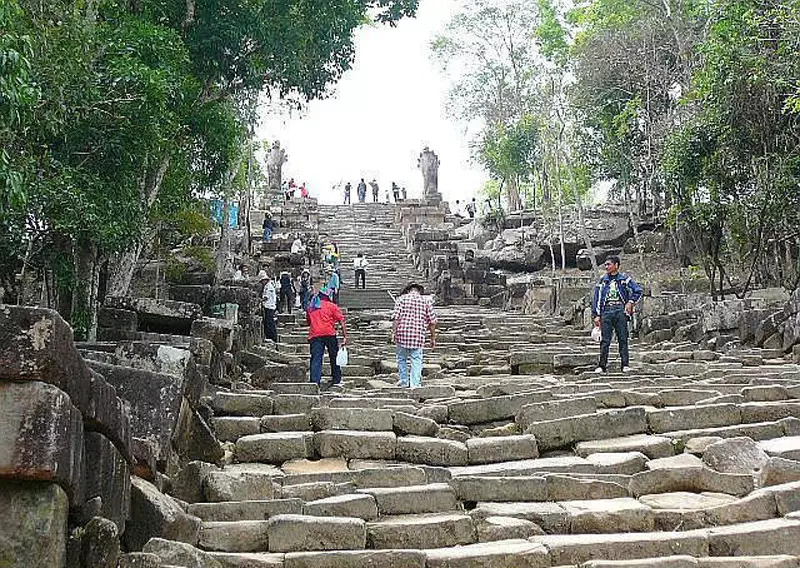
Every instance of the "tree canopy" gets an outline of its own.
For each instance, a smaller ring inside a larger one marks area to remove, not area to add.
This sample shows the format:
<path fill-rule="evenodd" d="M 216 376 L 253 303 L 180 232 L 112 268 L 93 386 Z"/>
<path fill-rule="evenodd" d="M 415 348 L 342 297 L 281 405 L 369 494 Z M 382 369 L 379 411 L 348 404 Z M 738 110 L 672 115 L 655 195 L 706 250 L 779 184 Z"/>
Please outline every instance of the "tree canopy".
<path fill-rule="evenodd" d="M 87 308 L 75 303 L 76 292 L 87 276 L 76 269 L 78 256 L 89 254 L 95 263 L 108 263 L 109 290 L 125 294 L 133 265 L 159 224 L 199 207 L 196 197 L 202 193 L 224 194 L 245 150 L 259 95 L 266 94 L 296 106 L 327 96 L 354 59 L 353 31 L 369 22 L 392 25 L 416 12 L 417 0 L 345 0 L 310 2 L 303 0 L 89 0 L 4 0 L 0 5 L 0 188 L 0 264 L 11 269 L 0 274 L 0 283 L 9 301 L 21 294 L 19 273 L 53 274 L 51 302 L 66 314 Z"/>
<path fill-rule="evenodd" d="M 477 126 L 476 157 L 493 177 L 506 185 L 511 208 L 519 207 L 512 190 L 517 182 L 532 178 L 542 189 L 541 207 L 550 199 L 572 195 L 580 206 L 581 190 L 593 182 L 611 183 L 613 196 L 623 200 L 637 216 L 669 228 L 682 259 L 704 265 L 716 297 L 728 290 L 742 295 L 752 285 L 780 284 L 794 289 L 798 283 L 800 161 L 800 0 L 540 0 L 536 2 L 465 0 L 465 6 L 431 47 L 453 80 L 454 117 Z"/>

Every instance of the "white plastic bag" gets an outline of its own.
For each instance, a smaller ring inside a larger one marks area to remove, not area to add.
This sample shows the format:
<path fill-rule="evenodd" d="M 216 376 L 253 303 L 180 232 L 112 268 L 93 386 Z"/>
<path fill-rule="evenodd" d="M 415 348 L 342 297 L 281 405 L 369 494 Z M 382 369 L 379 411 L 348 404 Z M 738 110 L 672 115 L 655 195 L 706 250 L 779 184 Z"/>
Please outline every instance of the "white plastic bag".
<path fill-rule="evenodd" d="M 594 326 L 592 330 L 591 335 L 592 340 L 598 343 L 600 343 L 602 339 L 602 334 L 600 326 Z"/>
<path fill-rule="evenodd" d="M 336 359 L 336 363 L 338 367 L 346 367 L 348 363 L 348 352 L 346 347 L 341 347 L 338 352 Z"/>
<path fill-rule="evenodd" d="M 294 304 L 295 308 L 299 308 L 302 306 L 301 299 L 300 295 L 298 293 L 295 298 L 295 302 Z"/>

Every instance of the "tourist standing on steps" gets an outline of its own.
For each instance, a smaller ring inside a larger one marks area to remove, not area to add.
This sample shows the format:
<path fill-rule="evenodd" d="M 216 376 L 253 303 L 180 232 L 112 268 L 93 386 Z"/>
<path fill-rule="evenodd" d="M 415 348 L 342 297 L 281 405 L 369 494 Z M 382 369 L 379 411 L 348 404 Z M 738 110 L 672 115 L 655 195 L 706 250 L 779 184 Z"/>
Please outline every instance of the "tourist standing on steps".
<path fill-rule="evenodd" d="M 337 305 L 330 301 L 331 292 L 327 287 L 323 287 L 310 301 L 306 314 L 309 330 L 308 338 L 310 346 L 310 380 L 318 385 L 321 383 L 323 354 L 327 348 L 332 372 L 331 386 L 341 386 L 342 378 L 341 368 L 336 364 L 339 347 L 339 343 L 336 336 L 336 323 L 341 327 L 342 335 L 341 345 L 345 346 L 347 342 L 347 333 L 345 317 Z"/>
<path fill-rule="evenodd" d="M 356 257 L 353 264 L 355 277 L 355 288 L 359 289 L 359 282 L 361 282 L 363 289 L 366 289 L 366 269 L 369 264 L 362 251 Z"/>
<path fill-rule="evenodd" d="M 362 177 L 360 181 L 357 188 L 358 199 L 360 203 L 364 203 L 366 198 L 367 187 L 365 182 Z"/>
<path fill-rule="evenodd" d="M 607 370 L 610 346 L 612 335 L 615 331 L 618 340 L 622 371 L 624 373 L 630 371 L 628 340 L 628 320 L 631 316 L 635 305 L 642 296 L 642 288 L 634 279 L 625 273 L 619 272 L 620 260 L 619 256 L 611 255 L 606 258 L 604 266 L 606 273 L 594 288 L 592 304 L 592 313 L 594 325 L 601 328 L 601 349 L 599 365 L 594 372 L 603 373 Z"/>
<path fill-rule="evenodd" d="M 401 190 L 402 197 L 402 201 L 406 201 L 407 199 L 407 191 L 405 187 L 402 187 Z"/>
<path fill-rule="evenodd" d="M 423 361 L 423 350 L 427 336 L 429 336 L 431 348 L 436 348 L 436 328 L 437 318 L 432 306 L 423 296 L 424 292 L 423 286 L 413 282 L 405 288 L 396 302 L 392 316 L 393 324 L 392 338 L 396 345 L 396 351 L 399 375 L 398 387 L 421 387 L 421 381 Z"/>
<path fill-rule="evenodd" d="M 370 183 L 370 184 L 372 191 L 373 199 L 374 203 L 378 203 L 379 201 L 379 186 L 376 180 L 374 178 Z"/>
<path fill-rule="evenodd" d="M 258 275 L 258 281 L 263 286 L 261 290 L 263 318 L 263 325 L 264 339 L 269 339 L 277 343 L 277 330 L 275 316 L 277 301 L 277 297 L 275 284 L 270 276 L 262 269 Z"/>
<path fill-rule="evenodd" d="M 330 290 L 329 296 L 330 300 L 335 304 L 339 305 L 339 294 L 341 286 L 341 279 L 338 267 L 330 270 L 329 279 L 326 288 Z"/>
<path fill-rule="evenodd" d="M 400 201 L 400 189 L 398 185 L 394 182 L 392 182 L 392 192 L 395 204 L 396 203 Z"/>
<path fill-rule="evenodd" d="M 266 211 L 264 219 L 262 226 L 263 230 L 263 241 L 266 242 L 271 240 L 274 229 L 274 221 L 272 215 L 270 211 Z"/>
<path fill-rule="evenodd" d="M 285 305 L 287 313 L 291 314 L 296 294 L 292 277 L 290 273 L 284 270 L 280 275 L 280 286 L 278 312 L 282 314 Z"/>
<path fill-rule="evenodd" d="M 311 295 L 313 291 L 312 288 L 313 283 L 311 277 L 309 269 L 305 268 L 302 272 L 299 279 L 299 290 L 301 302 L 301 306 L 304 311 L 307 310 Z"/>
<path fill-rule="evenodd" d="M 302 254 L 306 252 L 306 248 L 302 241 L 299 234 L 297 234 L 295 239 L 292 244 L 291 249 L 291 254 Z"/>
<path fill-rule="evenodd" d="M 473 197 L 471 202 L 467 203 L 466 208 L 467 213 L 470 219 L 474 219 L 477 211 L 477 206 L 476 199 Z"/>
<path fill-rule="evenodd" d="M 351 204 L 351 189 L 352 187 L 350 182 L 349 181 L 345 184 L 344 191 L 344 204 Z"/>

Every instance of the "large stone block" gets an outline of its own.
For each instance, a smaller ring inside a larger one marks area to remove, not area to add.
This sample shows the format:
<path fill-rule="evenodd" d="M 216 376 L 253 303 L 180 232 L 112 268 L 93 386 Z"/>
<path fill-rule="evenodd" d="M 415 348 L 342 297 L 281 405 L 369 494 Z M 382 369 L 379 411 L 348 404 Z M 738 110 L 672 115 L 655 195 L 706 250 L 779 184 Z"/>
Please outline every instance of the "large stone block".
<path fill-rule="evenodd" d="M 422 552 L 411 550 L 360 550 L 354 551 L 300 552 L 289 553 L 285 554 L 284 568 L 370 568 L 374 567 L 409 568 L 425 568 L 425 557 Z"/>
<path fill-rule="evenodd" d="M 157 556 L 161 561 L 162 565 L 171 566 L 178 566 L 186 568 L 226 568 L 209 553 L 200 550 L 188 544 L 160 538 L 153 538 L 147 542 L 143 549 L 144 553 L 149 553 Z"/>
<path fill-rule="evenodd" d="M 179 335 L 188 335 L 193 321 L 202 316 L 202 309 L 200 305 L 192 303 L 150 298 L 106 297 L 105 305 L 111 308 L 133 310 L 137 312 L 139 329 L 146 331 Z"/>
<path fill-rule="evenodd" d="M 269 519 L 268 532 L 269 548 L 271 552 L 292 552 L 322 550 L 347 550 L 364 549 L 366 544 L 366 524 L 364 520 L 346 517 L 316 517 L 301 515 L 279 515 Z"/>
<path fill-rule="evenodd" d="M 468 464 L 468 450 L 466 445 L 460 442 L 440 439 L 414 436 L 398 437 L 396 456 L 398 460 L 414 463 L 438 466 L 463 466 Z"/>
<path fill-rule="evenodd" d="M 239 438 L 236 443 L 235 452 L 236 458 L 241 462 L 261 462 L 279 464 L 292 459 L 311 457 L 313 448 L 313 434 L 309 432 L 284 432 L 282 433 L 271 433 L 250 435 Z"/>
<path fill-rule="evenodd" d="M 531 423 L 564 418 L 572 416 L 591 414 L 597 411 L 597 400 L 593 397 L 578 397 L 580 398 L 547 401 L 529 404 L 522 407 L 516 416 L 516 422 L 520 424 L 523 429 L 530 425 Z"/>
<path fill-rule="evenodd" d="M 66 566 L 67 522 L 69 503 L 67 495 L 58 485 L 51 483 L 13 482 L 3 482 L 0 486 L 0 509 L 3 513 L 0 517 L 0 566 L 9 567 L 45 567 L 62 568 Z"/>
<path fill-rule="evenodd" d="M 116 523 L 101 517 L 94 517 L 86 524 L 81 541 L 81 560 L 82 566 L 97 568 L 118 568 L 118 564 L 120 553 L 119 531 Z"/>
<path fill-rule="evenodd" d="M 539 454 L 535 437 L 531 435 L 510 436 L 481 438 L 471 438 L 466 442 L 470 464 L 482 464 L 509 461 L 537 458 Z"/>
<path fill-rule="evenodd" d="M 232 321 L 222 319 L 202 317 L 194 320 L 191 325 L 191 336 L 197 338 L 205 339 L 211 341 L 219 352 L 229 352 L 233 346 L 234 336 L 234 325 Z"/>
<path fill-rule="evenodd" d="M 390 460 L 395 458 L 395 450 L 398 440 L 394 432 L 373 432 L 338 430 L 331 430 L 314 433 L 314 444 L 317 454 L 321 457 L 342 457 L 350 459 L 356 458 L 369 459 L 383 459 Z"/>
<path fill-rule="evenodd" d="M 550 562 L 548 551 L 544 546 L 528 542 L 524 540 L 506 540 L 498 542 L 474 544 L 452 548 L 434 549 L 426 551 L 427 560 L 426 568 L 549 568 Z"/>
<path fill-rule="evenodd" d="M 711 404 L 713 405 L 682 406 L 648 411 L 647 416 L 648 423 L 653 433 L 660 433 L 701 428 L 708 428 L 732 425 L 741 423 L 741 410 L 734 404 Z"/>
<path fill-rule="evenodd" d="M 425 549 L 449 547 L 474 543 L 477 537 L 472 521 L 469 516 L 457 513 L 449 514 L 431 514 L 400 516 L 391 517 L 378 521 L 367 523 L 367 537 L 370 548 L 383 549 Z"/>
<path fill-rule="evenodd" d="M 476 476 L 453 478 L 450 482 L 459 500 L 477 502 L 509 502 L 532 501 L 546 501 L 548 497 L 547 490 L 547 483 L 544 477 L 525 476 L 507 477 Z"/>
<path fill-rule="evenodd" d="M 100 434 L 92 432 L 86 432 L 84 441 L 85 469 L 85 497 L 87 501 L 96 497 L 100 497 L 101 501 L 100 515 L 105 518 L 115 523 L 120 534 L 124 533 L 126 520 L 129 516 L 131 491 L 130 470 L 129 465 L 112 443 Z"/>
<path fill-rule="evenodd" d="M 314 430 L 350 430 L 373 431 L 392 431 L 393 425 L 393 412 L 388 409 L 332 408 L 316 408 L 311 411 L 311 422 Z"/>
<path fill-rule="evenodd" d="M 75 502 L 81 502 L 84 439 L 83 424 L 80 413 L 72 404 L 69 396 L 54 386 L 40 382 L 10 383 L 0 382 L 0 478 L 16 480 L 49 481 L 59 484 Z"/>
<path fill-rule="evenodd" d="M 22 306 L 0 305 L 0 380 L 27 381 L 38 381 L 53 385 L 68 395 L 73 406 L 79 410 L 88 430 L 100 431 L 113 442 L 124 455 L 128 456 L 130 440 L 126 410 L 113 389 L 101 377 L 93 375 L 75 347 L 72 330 L 56 311 Z"/>
<path fill-rule="evenodd" d="M 274 481 L 283 476 L 283 472 L 272 466 L 256 464 L 235 464 L 227 467 L 223 470 L 214 470 L 205 475 L 204 484 L 205 499 L 211 502 L 258 500 L 273 499 L 275 492 Z"/>
<path fill-rule="evenodd" d="M 159 538 L 186 543 L 192 545 L 197 545 L 201 523 L 200 519 L 186 514 L 172 498 L 159 492 L 153 484 L 134 476 L 131 480 L 131 514 L 124 537 L 127 548 L 134 551 L 140 550 L 153 538 Z"/>
<path fill-rule="evenodd" d="M 495 421 L 513 418 L 524 405 L 538 402 L 550 396 L 539 393 L 521 393 L 521 394 L 492 397 L 480 399 L 459 401 L 448 404 L 448 415 L 450 420 L 455 423 L 469 425 Z"/>
<path fill-rule="evenodd" d="M 134 437 L 150 441 L 154 446 L 159 459 L 165 460 L 169 451 L 171 438 L 176 426 L 182 401 L 185 380 L 184 377 L 95 362 L 90 362 L 91 367 L 105 377 L 106 381 L 115 387 L 117 395 L 129 403 L 131 408 L 131 430 Z"/>
<path fill-rule="evenodd" d="M 198 411 L 192 408 L 185 396 L 182 400 L 179 415 L 171 441 L 173 451 L 183 460 L 197 460 L 212 463 L 220 462 L 224 457 L 225 453 L 214 432 Z"/>

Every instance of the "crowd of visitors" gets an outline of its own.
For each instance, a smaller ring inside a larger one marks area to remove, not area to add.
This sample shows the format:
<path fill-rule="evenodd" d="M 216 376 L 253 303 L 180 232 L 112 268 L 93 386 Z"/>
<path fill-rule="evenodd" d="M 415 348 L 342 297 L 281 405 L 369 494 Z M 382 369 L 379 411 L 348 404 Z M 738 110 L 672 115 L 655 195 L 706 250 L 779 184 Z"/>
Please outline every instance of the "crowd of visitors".
<path fill-rule="evenodd" d="M 356 187 L 357 198 L 359 203 L 366 203 L 368 191 L 368 184 L 371 192 L 373 203 L 378 203 L 380 199 L 380 186 L 375 178 L 367 184 L 364 178 L 361 178 Z M 392 197 L 395 203 L 407 200 L 407 191 L 405 187 L 400 187 L 396 182 L 392 182 L 391 194 L 387 189 L 384 193 L 384 198 L 386 203 L 391 203 Z M 351 204 L 352 185 L 349 181 L 345 183 L 343 193 L 344 198 L 343 203 L 346 205 Z"/>

